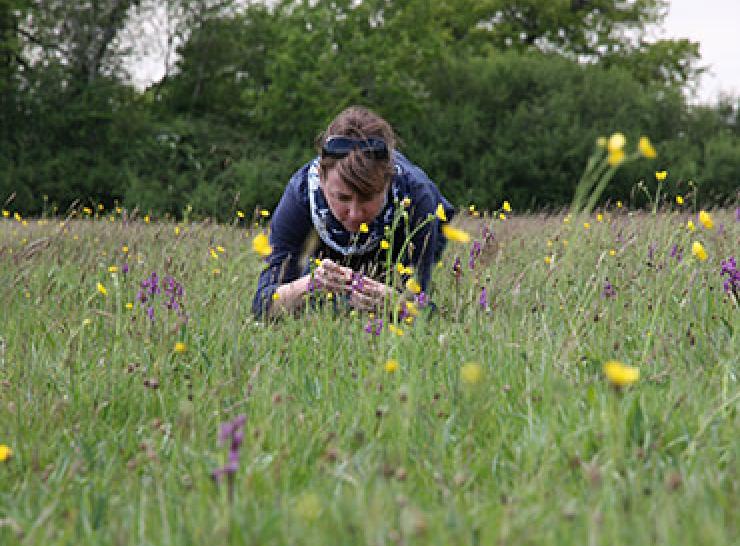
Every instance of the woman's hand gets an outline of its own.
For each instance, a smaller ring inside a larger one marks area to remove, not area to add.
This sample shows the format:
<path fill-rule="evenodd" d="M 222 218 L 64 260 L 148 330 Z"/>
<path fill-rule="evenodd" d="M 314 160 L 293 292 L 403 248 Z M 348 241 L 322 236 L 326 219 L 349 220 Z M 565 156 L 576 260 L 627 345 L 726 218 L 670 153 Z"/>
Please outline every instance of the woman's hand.
<path fill-rule="evenodd" d="M 383 307 L 392 292 L 391 288 L 384 284 L 346 267 L 339 265 L 328 259 L 324 259 L 314 271 L 314 281 L 322 288 L 343 295 L 348 295 L 350 306 L 362 311 L 374 311 Z"/>

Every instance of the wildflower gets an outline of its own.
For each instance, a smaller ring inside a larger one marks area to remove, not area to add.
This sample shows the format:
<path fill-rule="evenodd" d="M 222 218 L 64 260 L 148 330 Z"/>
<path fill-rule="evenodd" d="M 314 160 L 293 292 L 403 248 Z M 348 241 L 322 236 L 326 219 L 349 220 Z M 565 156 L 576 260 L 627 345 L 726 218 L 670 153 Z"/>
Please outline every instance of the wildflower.
<path fill-rule="evenodd" d="M 314 493 L 307 493 L 300 496 L 300 498 L 296 501 L 295 512 L 300 518 L 309 522 L 312 522 L 318 519 L 321 514 L 322 508 L 321 498 Z"/>
<path fill-rule="evenodd" d="M 645 157 L 649 159 L 653 159 L 658 155 L 648 137 L 642 136 L 639 140 L 638 144 L 638 148 L 641 154 Z"/>
<path fill-rule="evenodd" d="M 500 214 L 499 212 L 499 218 L 501 221 L 505 221 L 507 217 L 506 216 L 502 211 Z"/>
<path fill-rule="evenodd" d="M 388 359 L 385 363 L 384 368 L 387 373 L 394 373 L 398 370 L 399 364 L 397 360 L 395 359 Z"/>
<path fill-rule="evenodd" d="M 13 453 L 12 449 L 8 446 L 4 444 L 0 444 L 0 462 L 4 462 L 6 461 L 12 457 Z"/>
<path fill-rule="evenodd" d="M 584 222 L 583 225 L 584 229 L 590 229 L 591 226 L 589 222 Z"/>
<path fill-rule="evenodd" d="M 96 286 L 99 293 L 104 296 L 107 296 L 108 292 L 104 285 L 101 283 L 99 282 L 98 281 Z"/>
<path fill-rule="evenodd" d="M 623 133 L 619 132 L 614 132 L 616 133 L 612 134 L 607 143 L 607 148 L 609 153 L 613 153 L 617 151 L 621 151 L 626 143 L 626 139 Z"/>
<path fill-rule="evenodd" d="M 125 245 L 123 246 L 122 247 L 122 251 L 125 255 L 126 254 L 129 252 L 129 247 Z"/>
<path fill-rule="evenodd" d="M 621 201 L 619 199 L 616 203 L 617 208 L 621 209 L 623 205 Z"/>
<path fill-rule="evenodd" d="M 83 212 L 88 216 L 92 214 L 92 209 L 88 207 L 83 207 Z"/>
<path fill-rule="evenodd" d="M 254 251 L 258 254 L 263 257 L 268 257 L 272 253 L 272 249 L 269 243 L 268 237 L 266 236 L 264 232 L 260 232 L 260 233 L 256 235 L 252 242 L 252 247 Z"/>
<path fill-rule="evenodd" d="M 111 273 L 117 273 L 118 271 L 118 267 L 114 265 L 112 265 L 108 267 L 108 272 Z"/>
<path fill-rule="evenodd" d="M 133 308 L 133 303 L 129 302 L 128 301 L 125 305 L 125 308 L 128 310 L 132 310 Z"/>
<path fill-rule="evenodd" d="M 145 223 L 149 224 L 150 222 L 150 217 L 149 215 L 145 215 L 144 220 Z"/>
<path fill-rule="evenodd" d="M 435 213 L 437 218 L 443 222 L 447 222 L 447 219 L 445 211 L 443 206 L 442 203 L 439 203 L 436 209 Z"/>
<path fill-rule="evenodd" d="M 456 257 L 454 262 L 453 265 L 453 272 L 457 281 L 459 281 L 462 274 L 462 272 L 461 261 L 459 257 Z"/>
<path fill-rule="evenodd" d="M 480 241 L 474 240 L 470 250 L 469 258 L 469 262 L 468 264 L 470 269 L 473 270 L 475 267 L 475 261 L 480 255 L 482 251 L 482 247 Z"/>
<path fill-rule="evenodd" d="M 670 252 L 670 257 L 676 259 L 679 263 L 682 259 L 683 251 L 677 244 L 674 244 Z"/>
<path fill-rule="evenodd" d="M 661 182 L 664 181 L 667 177 L 667 171 L 663 170 L 655 172 L 655 179 Z"/>
<path fill-rule="evenodd" d="M 610 152 L 608 156 L 608 164 L 615 167 L 619 165 L 624 161 L 625 157 L 625 153 L 623 149 L 619 149 Z"/>
<path fill-rule="evenodd" d="M 219 258 L 217 253 L 214 248 L 209 248 L 209 252 L 211 257 L 215 260 L 216 260 Z"/>
<path fill-rule="evenodd" d="M 4 218 L 8 218 L 10 216 L 10 212 L 7 210 L 3 209 L 2 211 L 2 215 Z"/>
<path fill-rule="evenodd" d="M 736 260 L 733 256 L 721 262 L 721 277 L 727 275 L 727 278 L 723 284 L 724 291 L 729 294 L 733 293 L 737 296 L 740 291 L 740 272 L 737 268 Z"/>
<path fill-rule="evenodd" d="M 359 232 L 362 233 L 368 233 L 369 231 L 368 225 L 364 222 L 360 224 L 359 228 Z"/>
<path fill-rule="evenodd" d="M 615 257 L 617 253 L 615 249 L 610 249 L 609 251 L 609 255 L 613 257 L 614 255 Z"/>
<path fill-rule="evenodd" d="M 606 137 L 600 136 L 602 137 L 598 137 L 596 141 L 596 145 L 601 148 L 606 148 L 607 146 L 607 141 Z"/>
<path fill-rule="evenodd" d="M 681 195 L 677 195 L 675 198 L 677 205 L 682 206 L 684 203 L 684 199 Z"/>
<path fill-rule="evenodd" d="M 596 219 L 598 220 L 596 221 L 602 223 L 604 219 L 603 214 L 599 213 L 598 213 Z"/>
<path fill-rule="evenodd" d="M 703 210 L 699 212 L 699 222 L 703 225 L 705 229 L 711 230 L 714 226 L 713 221 L 710 214 Z"/>
<path fill-rule="evenodd" d="M 414 294 L 419 294 L 421 291 L 421 287 L 417 281 L 412 277 L 406 281 L 406 289 L 413 293 Z"/>
<path fill-rule="evenodd" d="M 400 337 L 404 336 L 404 331 L 401 329 L 392 324 L 388 326 L 389 330 L 394 334 Z"/>
<path fill-rule="evenodd" d="M 477 363 L 469 363 L 462 366 L 460 373 L 463 383 L 467 384 L 472 386 L 477 384 L 481 381 L 483 373 L 481 365 Z"/>
<path fill-rule="evenodd" d="M 269 211 L 265 209 L 261 209 L 260 212 L 261 217 L 266 218 L 270 216 L 270 211 Z"/>
<path fill-rule="evenodd" d="M 603 288 L 602 293 L 602 297 L 607 298 L 611 298 L 616 297 L 616 291 L 613 286 L 609 281 L 610 280 L 606 279 Z"/>
<path fill-rule="evenodd" d="M 365 325 L 364 330 L 366 333 L 371 334 L 378 336 L 381 334 L 383 327 L 383 319 L 375 319 L 371 317 L 367 324 Z"/>
<path fill-rule="evenodd" d="M 180 341 L 179 341 L 175 343 L 174 348 L 174 352 L 177 354 L 183 354 L 187 352 L 187 347 L 185 343 Z"/>
<path fill-rule="evenodd" d="M 234 420 L 221 424 L 218 436 L 218 444 L 221 445 L 229 441 L 228 461 L 224 466 L 213 471 L 211 474 L 212 479 L 218 483 L 224 475 L 228 478 L 230 491 L 233 485 L 233 476 L 238 469 L 240 450 L 244 437 L 243 429 L 246 422 L 246 415 L 243 414 L 236 417 Z"/>
<path fill-rule="evenodd" d="M 694 241 L 692 245 L 692 254 L 700 261 L 707 261 L 708 255 L 702 244 L 698 241 Z"/>
<path fill-rule="evenodd" d="M 406 208 L 410 207 L 412 201 L 411 200 L 409 197 L 404 197 L 402 201 L 402 205 L 405 209 Z"/>
<path fill-rule="evenodd" d="M 280 299 L 280 294 L 279 296 L 278 292 L 274 292 L 272 295 L 272 300 L 275 301 L 276 301 Z"/>
<path fill-rule="evenodd" d="M 243 211 L 239 210 L 237 210 L 236 213 L 237 217 L 241 219 L 243 219 L 245 218 L 245 214 Z"/>
<path fill-rule="evenodd" d="M 552 257 L 550 256 L 545 256 L 544 259 L 545 264 L 547 265 L 551 265 L 552 261 Z"/>
<path fill-rule="evenodd" d="M 466 243 L 470 242 L 470 235 L 466 232 L 446 224 L 442 226 L 442 231 L 444 235 L 447 239 L 455 242 Z"/>
<path fill-rule="evenodd" d="M 468 207 L 470 214 L 473 214 L 475 211 L 475 206 L 476 205 L 472 204 Z"/>
<path fill-rule="evenodd" d="M 695 225 L 692 220 L 688 220 L 687 224 L 686 226 L 688 230 L 693 232 L 695 229 Z"/>
<path fill-rule="evenodd" d="M 390 248 L 390 244 L 387 240 L 383 239 L 380 243 L 380 248 L 384 250 L 388 250 Z"/>
<path fill-rule="evenodd" d="M 488 309 L 488 296 L 487 289 L 485 286 L 481 286 L 481 291 L 478 302 L 482 310 L 485 311 Z"/>
<path fill-rule="evenodd" d="M 631 385 L 639 379 L 639 368 L 627 365 L 615 360 L 611 360 L 604 364 L 603 370 L 610 383 L 616 387 L 623 387 Z"/>
<path fill-rule="evenodd" d="M 504 201 L 502 206 L 503 210 L 507 212 L 511 212 L 512 210 L 509 202 L 508 201 Z"/>
<path fill-rule="evenodd" d="M 180 232 L 180 227 L 175 225 L 174 232 L 176 236 L 179 236 Z"/>
<path fill-rule="evenodd" d="M 127 262 L 123 262 L 125 263 L 122 265 L 121 271 L 124 275 L 128 274 L 129 270 L 129 266 Z"/>
<path fill-rule="evenodd" d="M 225 248 L 223 246 L 219 245 L 216 248 L 216 249 L 219 253 L 223 253 L 225 252 Z"/>
<path fill-rule="evenodd" d="M 568 224 L 569 224 L 571 219 L 570 215 L 566 215 L 563 220 L 563 223 Z"/>

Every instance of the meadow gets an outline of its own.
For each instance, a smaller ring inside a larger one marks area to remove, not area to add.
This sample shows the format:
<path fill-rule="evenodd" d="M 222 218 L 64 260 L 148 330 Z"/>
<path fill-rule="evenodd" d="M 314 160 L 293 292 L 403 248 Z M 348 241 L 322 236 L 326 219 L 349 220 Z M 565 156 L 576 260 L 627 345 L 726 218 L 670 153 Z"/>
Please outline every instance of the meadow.
<path fill-rule="evenodd" d="M 249 309 L 262 260 L 252 249 L 254 222 L 240 214 L 227 226 L 205 221 L 127 218 L 122 211 L 87 209 L 71 218 L 0 217 L 0 544 L 150 545 L 255 544 L 500 544 L 737 544 L 740 517 L 738 348 L 739 310 L 728 261 L 740 248 L 740 211 L 719 208 L 700 218 L 688 203 L 668 205 L 655 213 L 612 205 L 587 216 L 461 213 L 454 223 L 472 235 L 471 243 L 451 243 L 434 274 L 434 311 L 423 307 L 413 318 L 379 330 L 367 315 L 322 309 L 268 323 L 256 322 Z M 608 361 L 624 363 L 620 373 L 604 373 Z"/>

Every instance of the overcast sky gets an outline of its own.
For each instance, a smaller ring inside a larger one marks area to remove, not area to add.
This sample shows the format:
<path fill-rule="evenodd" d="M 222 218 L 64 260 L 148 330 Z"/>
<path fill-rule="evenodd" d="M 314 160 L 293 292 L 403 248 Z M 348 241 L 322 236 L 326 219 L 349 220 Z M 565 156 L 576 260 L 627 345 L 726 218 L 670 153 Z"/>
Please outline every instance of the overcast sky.
<path fill-rule="evenodd" d="M 687 38 L 699 42 L 702 64 L 709 66 L 709 72 L 704 75 L 700 83 L 699 98 L 700 102 L 714 102 L 720 92 L 732 93 L 740 97 L 740 0 L 671 0 L 669 13 L 664 25 L 664 32 L 658 37 L 667 38 Z"/>

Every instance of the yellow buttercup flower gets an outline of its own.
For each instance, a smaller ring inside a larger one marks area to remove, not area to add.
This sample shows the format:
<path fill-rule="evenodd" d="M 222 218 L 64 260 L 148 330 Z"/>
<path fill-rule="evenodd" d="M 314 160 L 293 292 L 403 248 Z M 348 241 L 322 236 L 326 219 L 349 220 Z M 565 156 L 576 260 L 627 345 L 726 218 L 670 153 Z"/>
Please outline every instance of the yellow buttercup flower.
<path fill-rule="evenodd" d="M 174 352 L 177 354 L 183 354 L 188 351 L 187 350 L 187 345 L 183 342 L 179 341 L 175 343 L 174 348 Z"/>
<path fill-rule="evenodd" d="M 477 363 L 469 363 L 462 366 L 460 373 L 461 378 L 463 382 L 468 385 L 476 385 L 481 381 L 483 374 L 482 366 Z"/>
<path fill-rule="evenodd" d="M 612 256 L 616 256 L 617 253 L 615 249 L 610 249 L 609 251 L 609 255 Z"/>
<path fill-rule="evenodd" d="M 391 332 L 396 335 L 400 337 L 404 335 L 404 331 L 401 329 L 392 324 L 391 323 L 388 327 Z"/>
<path fill-rule="evenodd" d="M 469 207 L 469 212 L 472 214 L 475 210 L 475 205 L 473 204 L 472 203 Z"/>
<path fill-rule="evenodd" d="M 591 226 L 589 222 L 584 222 L 583 225 L 584 229 L 590 229 Z"/>
<path fill-rule="evenodd" d="M 545 256 L 544 260 L 545 264 L 550 265 L 552 262 L 552 257 L 550 256 Z"/>
<path fill-rule="evenodd" d="M 642 136 L 639 140 L 638 144 L 638 148 L 641 154 L 645 157 L 650 159 L 654 159 L 657 155 L 657 154 L 653 146 L 648 137 Z"/>
<path fill-rule="evenodd" d="M 104 296 L 107 296 L 108 292 L 104 285 L 102 283 L 98 282 L 97 283 L 96 288 L 99 293 Z"/>
<path fill-rule="evenodd" d="M 442 220 L 442 221 L 446 222 L 447 220 L 446 214 L 443 206 L 442 203 L 439 203 L 436 209 L 435 213 L 438 219 Z"/>
<path fill-rule="evenodd" d="M 707 229 L 713 229 L 713 221 L 710 214 L 703 210 L 699 212 L 699 222 Z"/>
<path fill-rule="evenodd" d="M 216 260 L 218 259 L 218 255 L 214 248 L 209 248 L 209 252 L 211 256 L 214 260 Z"/>
<path fill-rule="evenodd" d="M 225 252 L 225 248 L 223 246 L 219 245 L 216 248 L 216 249 L 219 253 L 223 253 Z"/>
<path fill-rule="evenodd" d="M 402 204 L 404 208 L 409 208 L 412 202 L 410 198 L 409 197 L 405 197 L 404 199 L 403 197 Z"/>
<path fill-rule="evenodd" d="M 118 271 L 118 267 L 114 265 L 108 267 L 108 272 L 111 273 L 117 273 Z"/>
<path fill-rule="evenodd" d="M 399 362 L 395 359 L 388 359 L 385 363 L 384 368 L 387 373 L 394 373 L 398 370 L 399 366 Z"/>
<path fill-rule="evenodd" d="M 359 231 L 361 233 L 368 233 L 369 229 L 369 228 L 367 224 L 363 222 L 363 223 L 360 224 Z"/>
<path fill-rule="evenodd" d="M 406 282 L 406 288 L 411 292 L 415 294 L 419 294 L 421 291 L 421 287 L 417 281 L 412 277 L 413 278 L 409 278 Z"/>
<path fill-rule="evenodd" d="M 508 201 L 504 201 L 502 206 L 503 210 L 507 212 L 511 212 L 512 210 L 509 202 Z"/>
<path fill-rule="evenodd" d="M 125 308 L 128 310 L 132 310 L 134 306 L 133 307 L 133 303 L 129 302 L 128 301 L 125 305 Z"/>
<path fill-rule="evenodd" d="M 236 213 L 237 217 L 241 219 L 245 218 L 245 213 L 242 211 L 241 210 L 237 210 Z"/>
<path fill-rule="evenodd" d="M 253 250 L 261 256 L 265 257 L 269 256 L 272 252 L 272 248 L 269 243 L 269 240 L 267 236 L 264 232 L 260 232 L 260 233 L 256 235 L 252 242 L 252 246 Z"/>
<path fill-rule="evenodd" d="M 383 239 L 385 240 L 381 240 L 380 244 L 380 248 L 384 250 L 386 250 L 390 248 L 390 244 L 387 240 Z"/>
<path fill-rule="evenodd" d="M 410 301 L 406 301 L 405 303 L 405 307 L 407 312 L 410 316 L 417 316 L 418 314 L 418 309 L 415 303 Z"/>
<path fill-rule="evenodd" d="M 707 261 L 708 255 L 706 251 L 701 243 L 695 240 L 692 245 L 692 254 L 700 261 Z"/>
<path fill-rule="evenodd" d="M 675 197 L 676 202 L 679 206 L 684 204 L 684 199 L 682 196 L 678 195 Z"/>
<path fill-rule="evenodd" d="M 667 177 L 667 171 L 663 170 L 661 171 L 659 171 L 655 172 L 656 181 L 657 180 L 663 182 Z"/>
<path fill-rule="evenodd" d="M 686 226 L 689 231 L 694 231 L 695 229 L 695 225 L 692 220 L 688 220 L 687 222 L 687 226 Z"/>
<path fill-rule="evenodd" d="M 618 149 L 609 152 L 608 159 L 608 163 L 612 166 L 618 166 L 624 161 L 625 157 L 625 153 L 623 149 Z"/>
<path fill-rule="evenodd" d="M 612 134 L 607 143 L 607 148 L 610 154 L 618 151 L 622 151 L 626 143 L 626 139 L 623 133 L 617 132 Z"/>
<path fill-rule="evenodd" d="M 621 201 L 617 201 L 616 204 L 617 208 L 620 208 L 621 209 L 623 205 Z"/>
<path fill-rule="evenodd" d="M 4 444 L 0 444 L 0 462 L 4 462 L 6 461 L 12 457 L 13 453 L 12 449 L 8 446 Z"/>
<path fill-rule="evenodd" d="M 150 217 L 149 215 L 145 215 L 144 220 L 144 222 L 148 224 L 149 222 L 150 224 Z"/>
<path fill-rule="evenodd" d="M 10 212 L 7 210 L 3 209 L 2 211 L 2 215 L 4 218 L 8 218 L 10 216 Z"/>
<path fill-rule="evenodd" d="M 603 222 L 604 219 L 603 214 L 599 213 L 598 213 L 596 218 L 597 220 L 597 222 Z"/>
<path fill-rule="evenodd" d="M 179 226 L 175 226 L 174 231 L 174 232 L 177 237 L 180 233 L 180 231 L 181 231 Z"/>
<path fill-rule="evenodd" d="M 129 247 L 125 245 L 122 247 L 122 251 L 125 255 L 126 254 L 129 252 Z"/>
<path fill-rule="evenodd" d="M 502 212 L 500 213 L 499 214 L 499 219 L 503 221 L 506 220 L 506 215 Z"/>
<path fill-rule="evenodd" d="M 261 209 L 263 210 L 260 210 L 260 215 L 265 218 L 269 217 L 271 212 L 265 209 Z"/>
<path fill-rule="evenodd" d="M 611 384 L 617 387 L 623 387 L 628 386 L 636 382 L 639 378 L 639 368 L 627 365 L 624 364 L 618 361 L 613 360 L 605 363 L 603 369 L 604 373 Z"/>
<path fill-rule="evenodd" d="M 278 292 L 274 292 L 272 296 L 272 300 L 274 301 L 278 301 L 280 298 L 280 294 L 279 296 Z"/>
<path fill-rule="evenodd" d="M 453 227 L 447 224 L 442 226 L 442 230 L 443 234 L 447 239 L 455 242 L 466 243 L 470 242 L 470 236 L 467 232 Z"/>

